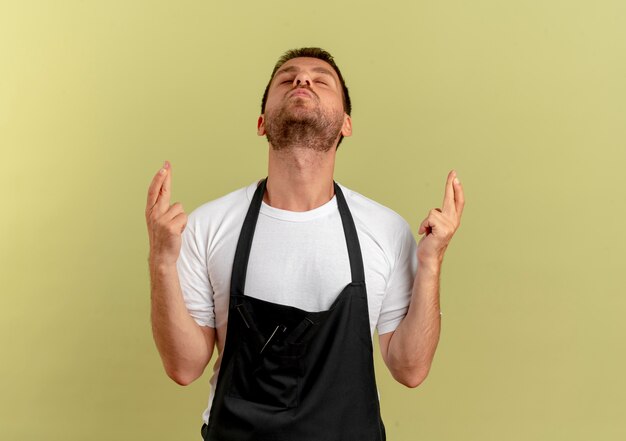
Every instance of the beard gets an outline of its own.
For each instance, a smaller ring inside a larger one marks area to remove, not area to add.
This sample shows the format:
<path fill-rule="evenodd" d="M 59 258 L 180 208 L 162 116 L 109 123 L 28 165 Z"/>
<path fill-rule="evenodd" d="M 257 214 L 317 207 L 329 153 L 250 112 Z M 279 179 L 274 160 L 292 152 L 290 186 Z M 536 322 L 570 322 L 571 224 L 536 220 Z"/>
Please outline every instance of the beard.
<path fill-rule="evenodd" d="M 265 125 L 267 138 L 274 150 L 284 150 L 296 147 L 322 152 L 326 152 L 336 143 L 343 124 L 343 111 L 330 110 L 325 112 L 317 105 L 313 108 L 304 107 L 298 102 L 292 102 L 291 98 L 287 103 L 275 111 L 266 113 Z M 295 98 L 295 101 L 302 100 L 302 98 Z"/>

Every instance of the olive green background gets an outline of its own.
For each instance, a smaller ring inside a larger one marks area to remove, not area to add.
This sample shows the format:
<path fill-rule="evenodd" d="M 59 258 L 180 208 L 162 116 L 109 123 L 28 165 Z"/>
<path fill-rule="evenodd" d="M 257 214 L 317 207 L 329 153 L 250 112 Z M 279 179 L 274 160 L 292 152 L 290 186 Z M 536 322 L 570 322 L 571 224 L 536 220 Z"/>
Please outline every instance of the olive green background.
<path fill-rule="evenodd" d="M 399 212 L 416 230 L 431 208 L 441 206 L 446 174 L 456 168 L 467 196 L 462 223 L 448 249 L 441 278 L 442 334 L 430 375 L 420 387 L 410 390 L 394 381 L 375 352 L 384 421 L 391 441 L 506 440 L 621 440 L 626 438 L 625 264 L 626 66 L 626 1 L 555 0 L 238 2 L 194 1 L 1 1 L 0 8 L 0 188 L 3 194 L 0 221 L 0 440 L 200 440 L 201 414 L 208 401 L 210 368 L 193 384 L 181 388 L 166 376 L 151 335 L 147 236 L 144 213 L 148 183 L 166 158 L 173 166 L 173 202 L 180 201 L 188 213 L 200 204 L 251 183 L 266 174 L 267 142 L 255 134 L 261 96 L 275 61 L 286 49 L 314 45 L 333 53 L 352 92 L 354 136 L 345 139 L 337 153 L 336 180 Z"/>

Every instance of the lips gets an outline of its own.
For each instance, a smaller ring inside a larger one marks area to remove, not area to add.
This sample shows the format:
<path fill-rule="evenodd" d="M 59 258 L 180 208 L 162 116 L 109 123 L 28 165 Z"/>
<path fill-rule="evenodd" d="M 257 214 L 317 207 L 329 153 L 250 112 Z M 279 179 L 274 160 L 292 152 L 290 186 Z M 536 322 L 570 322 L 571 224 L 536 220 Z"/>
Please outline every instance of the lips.
<path fill-rule="evenodd" d="M 290 99 L 291 97 L 300 96 L 305 96 L 311 98 L 312 98 L 312 94 L 308 91 L 304 89 L 297 89 L 290 94 Z"/>

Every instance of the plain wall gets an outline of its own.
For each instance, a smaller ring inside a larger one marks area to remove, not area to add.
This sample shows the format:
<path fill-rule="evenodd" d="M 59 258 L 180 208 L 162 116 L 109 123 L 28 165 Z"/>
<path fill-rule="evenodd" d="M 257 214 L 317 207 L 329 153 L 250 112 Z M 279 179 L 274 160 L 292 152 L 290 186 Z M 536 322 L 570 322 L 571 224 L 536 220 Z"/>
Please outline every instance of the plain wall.
<path fill-rule="evenodd" d="M 430 375 L 418 389 L 408 389 L 392 380 L 375 347 L 382 411 L 390 441 L 626 440 L 625 272 L 626 58 L 626 2 L 621 0 L 437 1 L 340 2 L 68 1 L 1 1 L 0 6 L 0 188 L 3 194 L 0 221 L 0 438 L 4 440 L 197 440 L 209 392 L 210 368 L 191 386 L 179 387 L 166 376 L 151 335 L 147 232 L 144 215 L 148 183 L 166 158 L 173 166 L 173 202 L 180 201 L 188 213 L 201 204 L 249 184 L 267 174 L 267 141 L 255 133 L 261 97 L 275 61 L 288 48 L 318 45 L 334 54 L 352 94 L 354 136 L 344 139 L 337 156 L 335 180 L 399 212 L 416 230 L 431 208 L 441 207 L 447 171 L 456 169 L 465 189 L 466 204 L 461 225 L 447 251 L 441 278 L 442 334 Z"/>

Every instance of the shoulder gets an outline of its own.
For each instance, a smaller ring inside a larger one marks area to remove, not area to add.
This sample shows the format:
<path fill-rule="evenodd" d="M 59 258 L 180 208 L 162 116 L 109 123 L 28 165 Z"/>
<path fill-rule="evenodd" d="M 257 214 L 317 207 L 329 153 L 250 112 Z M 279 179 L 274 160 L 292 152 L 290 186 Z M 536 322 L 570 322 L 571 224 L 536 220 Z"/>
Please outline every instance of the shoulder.
<path fill-rule="evenodd" d="M 346 187 L 338 183 L 346 199 L 346 201 L 354 217 L 358 217 L 364 220 L 370 221 L 375 224 L 380 224 L 381 226 L 401 228 L 408 226 L 408 224 L 402 216 L 392 209 L 358 192 Z"/>
<path fill-rule="evenodd" d="M 398 213 L 392 209 L 358 192 L 348 188 L 338 183 L 344 195 L 358 229 L 374 236 L 379 240 L 391 243 L 401 243 L 407 235 L 412 235 L 410 226 L 406 220 Z"/>
<path fill-rule="evenodd" d="M 246 186 L 240 188 L 220 197 L 202 204 L 189 213 L 187 222 L 195 227 L 201 226 L 201 230 L 208 231 L 208 226 L 218 226 L 227 223 L 242 221 L 242 213 L 245 215 L 257 184 L 256 181 Z"/>

